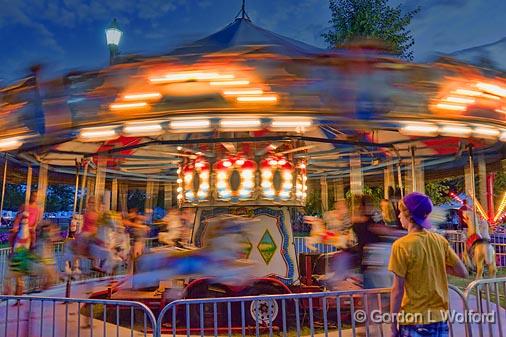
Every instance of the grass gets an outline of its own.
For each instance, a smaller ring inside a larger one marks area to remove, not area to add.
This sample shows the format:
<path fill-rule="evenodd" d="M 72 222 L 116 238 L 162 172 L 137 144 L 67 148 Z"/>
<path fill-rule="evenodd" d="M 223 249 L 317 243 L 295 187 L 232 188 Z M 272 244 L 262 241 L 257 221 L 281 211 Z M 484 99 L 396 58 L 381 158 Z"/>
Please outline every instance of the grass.
<path fill-rule="evenodd" d="M 464 279 L 453 276 L 448 276 L 449 284 L 453 285 L 460 289 L 463 292 L 468 285 L 474 280 L 474 275 L 470 275 L 469 277 Z M 505 290 L 500 287 L 499 290 L 499 303 L 502 307 L 506 308 L 506 297 Z M 502 277 L 506 277 L 506 268 L 499 268 L 496 277 L 498 278 Z M 495 295 L 493 289 L 494 288 L 490 288 L 490 297 L 491 301 L 496 302 Z M 476 296 L 476 291 L 472 291 L 472 294 Z M 481 295 L 486 299 L 486 293 Z"/>

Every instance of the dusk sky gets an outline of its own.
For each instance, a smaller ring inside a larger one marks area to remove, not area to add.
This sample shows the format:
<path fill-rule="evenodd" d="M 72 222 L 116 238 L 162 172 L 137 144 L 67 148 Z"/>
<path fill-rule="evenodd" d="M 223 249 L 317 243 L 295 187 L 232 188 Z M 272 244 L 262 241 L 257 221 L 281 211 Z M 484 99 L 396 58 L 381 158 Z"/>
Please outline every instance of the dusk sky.
<path fill-rule="evenodd" d="M 104 29 L 113 17 L 117 17 L 124 34 L 120 47 L 123 53 L 156 54 L 168 52 L 183 43 L 192 41 L 210 34 L 232 22 L 241 5 L 241 0 L 60 0 L 0 0 L 0 38 L 1 44 L 0 65 L 0 86 L 25 75 L 30 65 L 37 63 L 43 64 L 46 73 L 57 74 L 76 69 L 82 70 L 98 68 L 107 64 L 108 58 Z M 421 11 L 410 26 L 415 38 L 415 60 L 423 61 L 436 52 L 449 52 L 494 42 L 506 36 L 506 0 L 404 0 L 391 0 L 392 5 L 402 4 L 406 10 L 420 5 Z M 248 0 L 246 6 L 253 23 L 277 33 L 321 47 L 326 47 L 320 35 L 329 25 L 330 13 L 327 0 Z"/>

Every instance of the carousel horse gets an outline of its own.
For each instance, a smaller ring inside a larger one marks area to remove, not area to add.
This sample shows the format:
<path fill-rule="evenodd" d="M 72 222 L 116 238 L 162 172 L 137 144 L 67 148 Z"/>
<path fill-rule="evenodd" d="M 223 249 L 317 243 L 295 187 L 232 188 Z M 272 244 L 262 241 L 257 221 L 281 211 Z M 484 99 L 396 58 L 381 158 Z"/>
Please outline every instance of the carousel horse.
<path fill-rule="evenodd" d="M 188 240 L 188 232 L 186 227 L 184 223 L 184 220 L 180 213 L 178 209 L 174 209 L 168 211 L 166 216 L 160 220 L 157 224 L 160 228 L 160 232 L 158 234 L 158 241 L 163 244 L 169 246 L 173 246 L 181 248 L 185 248 L 183 242 Z"/>
<path fill-rule="evenodd" d="M 65 271 L 68 275 L 75 275 L 82 274 L 77 261 L 81 258 L 93 261 L 100 261 L 104 263 L 101 268 L 95 267 L 93 269 L 109 274 L 122 263 L 128 259 L 129 249 L 129 237 L 121 223 L 121 218 L 117 214 L 110 212 L 103 212 L 99 218 L 96 235 L 78 235 L 77 238 L 66 241 L 64 249 Z"/>
<path fill-rule="evenodd" d="M 212 278 L 218 282 L 232 284 L 239 284 L 250 279 L 253 264 L 242 259 L 244 250 L 243 244 L 245 233 L 245 229 L 253 220 L 242 217 L 225 215 L 214 219 L 209 224 L 207 237 L 203 248 L 189 248 L 183 249 L 176 247 L 163 248 L 155 250 L 151 253 L 141 256 L 137 262 L 136 272 L 133 277 L 133 287 L 138 289 L 158 286 L 161 281 L 167 280 L 177 277 L 204 276 Z"/>
<path fill-rule="evenodd" d="M 339 249 L 346 249 L 354 246 L 356 243 L 355 237 L 353 232 L 351 229 L 334 232 L 326 229 L 325 225 L 323 220 L 315 217 L 305 217 L 305 222 L 311 224 L 311 229 L 310 236 L 306 238 L 305 244 L 309 249 L 313 251 L 317 250 L 316 244 L 324 244 L 333 246 Z"/>
<path fill-rule="evenodd" d="M 60 239 L 59 232 L 59 228 L 50 222 L 43 221 L 39 226 L 38 231 L 37 240 L 34 249 L 34 253 L 37 259 L 33 267 L 36 274 L 42 278 L 41 288 L 46 289 L 58 282 L 58 274 L 54 251 L 54 244 Z"/>
<path fill-rule="evenodd" d="M 488 224 L 485 220 L 480 220 L 475 225 L 471 212 L 467 211 L 463 214 L 468 225 L 467 234 L 467 238 L 463 255 L 463 260 L 469 270 L 476 271 L 476 279 L 480 279 L 483 278 L 485 266 L 488 270 L 488 276 L 491 278 L 495 278 L 497 269 L 495 251 L 490 241 L 489 228 Z"/>
<path fill-rule="evenodd" d="M 30 249 L 31 243 L 31 239 L 28 222 L 28 212 L 23 212 L 23 218 L 20 222 L 19 229 L 14 238 L 13 248 L 9 263 L 9 269 L 5 284 L 5 293 L 10 294 L 11 292 L 11 284 L 12 280 L 15 280 L 16 286 L 15 295 L 21 295 L 24 291 L 24 282 L 23 278 L 26 276 L 32 275 L 34 271 L 33 267 L 37 259 Z"/>

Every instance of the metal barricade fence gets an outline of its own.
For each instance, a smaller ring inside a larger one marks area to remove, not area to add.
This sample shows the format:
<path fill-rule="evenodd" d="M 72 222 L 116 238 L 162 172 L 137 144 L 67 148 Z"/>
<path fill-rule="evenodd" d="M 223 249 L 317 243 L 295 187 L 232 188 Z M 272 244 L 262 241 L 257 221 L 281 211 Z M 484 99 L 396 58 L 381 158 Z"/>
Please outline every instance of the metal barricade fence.
<path fill-rule="evenodd" d="M 49 297 L 15 296 L 0 296 L 0 337 L 16 337 L 33 336 L 46 337 L 53 336 L 64 337 L 77 337 L 135 336 L 156 336 L 156 320 L 151 310 L 141 303 L 128 301 L 121 301 L 90 299 L 76 299 Z"/>
<path fill-rule="evenodd" d="M 314 252 L 321 253 L 329 253 L 337 251 L 337 248 L 331 245 L 324 244 L 320 243 L 313 245 L 316 247 L 316 251 L 313 251 L 309 249 L 306 245 L 306 243 L 307 237 L 294 237 L 295 251 L 297 254 L 302 253 L 310 253 Z"/>
<path fill-rule="evenodd" d="M 491 236 L 491 241 L 493 245 L 495 248 L 496 254 L 496 258 L 497 266 L 506 267 L 506 236 L 505 232 L 500 234 L 495 234 Z"/>
<path fill-rule="evenodd" d="M 455 252 L 456 252 L 459 257 L 461 257 L 464 252 L 466 239 L 466 235 L 463 231 L 455 230 L 444 230 L 443 234 L 450 244 L 450 245 Z"/>
<path fill-rule="evenodd" d="M 470 328 L 475 336 L 483 337 L 484 336 L 497 336 L 501 337 L 506 336 L 506 277 L 493 279 L 483 279 L 474 281 L 469 284 L 464 292 L 464 297 L 471 311 L 477 314 L 475 317 L 479 319 L 479 322 L 471 322 Z"/>
<path fill-rule="evenodd" d="M 390 289 L 371 289 L 295 294 L 252 296 L 221 298 L 193 299 L 177 300 L 166 305 L 159 314 L 157 322 L 159 336 L 193 335 L 198 336 L 210 335 L 217 336 L 252 336 L 276 335 L 287 336 L 313 336 L 317 334 L 340 336 L 390 336 L 390 325 L 386 322 L 391 319 L 389 299 Z M 466 336 L 471 337 L 465 325 L 455 326 L 449 322 L 450 336 Z M 450 287 L 450 291 L 457 293 L 458 303 L 451 303 L 452 306 L 456 305 L 455 310 L 465 310 L 466 306 L 463 295 L 457 288 Z"/>

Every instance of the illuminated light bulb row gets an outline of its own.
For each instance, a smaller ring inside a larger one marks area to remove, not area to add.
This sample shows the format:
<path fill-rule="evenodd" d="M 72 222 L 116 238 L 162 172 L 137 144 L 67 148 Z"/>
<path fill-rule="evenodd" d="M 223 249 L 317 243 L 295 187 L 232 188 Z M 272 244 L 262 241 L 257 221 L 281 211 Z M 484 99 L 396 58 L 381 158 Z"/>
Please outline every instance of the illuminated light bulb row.
<path fill-rule="evenodd" d="M 240 199 L 249 199 L 253 196 L 254 182 L 254 172 L 255 171 L 247 169 L 249 170 L 243 170 L 240 175 L 241 175 L 241 183 L 239 191 L 239 195 Z"/>
<path fill-rule="evenodd" d="M 462 204 L 463 204 L 463 200 L 457 195 L 455 193 L 451 192 L 450 195 L 452 198 Z"/>
<path fill-rule="evenodd" d="M 182 171 L 182 178 L 179 178 L 177 182 L 181 185 L 177 189 L 178 194 L 178 200 L 183 199 L 189 202 L 199 202 L 208 200 L 210 182 L 209 163 L 205 160 L 201 158 L 198 158 L 184 166 L 182 170 L 178 168 L 178 174 L 181 176 Z M 198 190 L 194 192 L 193 181 L 195 172 L 199 174 L 199 183 Z M 180 193 L 182 197 L 179 197 Z"/>
<path fill-rule="evenodd" d="M 476 98 L 480 97 L 497 101 L 501 99 L 501 97 L 506 97 L 506 88 L 500 86 L 495 84 L 479 82 L 473 86 L 468 88 L 459 88 L 455 90 L 448 96 L 440 100 L 434 107 L 440 110 L 459 111 L 466 111 L 469 105 L 476 103 Z"/>
<path fill-rule="evenodd" d="M 481 204 L 476 198 L 473 198 L 473 203 L 475 204 L 476 208 L 476 209 L 483 219 L 488 220 L 489 220 L 487 213 L 486 213 Z"/>
<path fill-rule="evenodd" d="M 82 142 L 97 142 L 117 139 L 122 133 L 126 136 L 155 136 L 165 133 L 168 126 L 169 131 L 177 133 L 192 132 L 202 132 L 211 130 L 211 122 L 209 119 L 198 118 L 194 119 L 175 119 L 168 121 L 150 121 L 128 122 L 123 126 L 115 125 L 85 128 L 81 129 L 78 136 Z M 220 129 L 227 131 L 240 130 L 248 129 L 253 130 L 262 128 L 262 124 L 260 119 L 256 118 L 236 119 L 238 118 L 225 118 L 220 120 L 219 125 Z M 300 131 L 311 124 L 310 120 L 304 120 L 279 118 L 272 119 L 270 127 L 276 131 Z M 264 126 L 269 128 L 269 125 Z"/>
<path fill-rule="evenodd" d="M 502 141 L 506 141 L 506 130 L 500 130 L 491 126 L 472 126 L 461 124 L 443 124 L 439 125 L 434 123 L 424 122 L 406 122 L 399 130 L 400 133 L 414 136 L 435 136 L 439 135 L 466 138 L 472 136 L 480 138 L 488 138 L 497 139 L 498 137 Z"/>
<path fill-rule="evenodd" d="M 505 192 L 502 199 L 500 204 L 498 208 L 495 216 L 494 217 L 494 222 L 497 222 L 501 216 L 503 212 L 506 207 L 506 192 Z"/>
<path fill-rule="evenodd" d="M 285 169 L 284 171 L 283 169 L 282 179 L 283 183 L 282 184 L 282 189 L 279 195 L 282 200 L 287 200 L 290 198 L 293 185 L 293 170 L 289 170 Z"/>
<path fill-rule="evenodd" d="M 8 151 L 18 149 L 23 143 L 20 137 L 12 137 L 8 138 L 0 139 L 0 151 Z"/>
<path fill-rule="evenodd" d="M 182 170 L 180 166 L 177 170 L 177 174 L 178 178 L 176 182 L 177 182 L 177 199 L 178 203 L 180 206 L 182 205 L 184 196 L 183 195 L 183 180 L 181 177 Z"/>
<path fill-rule="evenodd" d="M 235 78 L 235 76 L 231 74 L 220 74 L 215 72 L 195 71 L 188 71 L 186 72 L 182 72 L 170 73 L 163 76 L 156 77 L 152 77 L 149 79 L 151 83 L 157 84 L 168 83 L 173 83 L 193 81 L 206 81 L 227 80 L 231 80 Z"/>
<path fill-rule="evenodd" d="M 306 164 L 303 162 L 298 165 L 299 174 L 297 176 L 296 187 L 295 192 L 296 198 L 300 200 L 304 200 L 306 198 L 307 194 L 307 181 L 306 168 Z"/>
<path fill-rule="evenodd" d="M 227 200 L 233 199 L 238 200 L 252 199 L 255 184 L 254 181 L 255 176 L 256 164 L 254 161 L 240 157 L 230 158 L 222 160 L 216 164 L 217 175 L 216 173 L 217 182 L 216 186 L 218 191 L 218 199 Z M 234 169 L 238 171 L 240 175 L 240 182 L 237 190 L 232 192 L 229 180 Z"/>
<path fill-rule="evenodd" d="M 268 199 L 274 199 L 278 198 L 284 201 L 288 200 L 291 198 L 293 186 L 293 167 L 291 163 L 288 163 L 286 159 L 282 158 L 271 157 L 264 160 L 261 165 L 262 166 L 261 173 L 261 179 L 262 195 Z M 281 172 L 281 186 L 279 190 L 275 190 L 273 178 L 276 171 Z"/>
<path fill-rule="evenodd" d="M 503 222 L 503 221 L 506 217 L 506 212 L 503 213 L 497 218 L 498 219 L 494 221 L 494 223 L 499 224 Z"/>
<path fill-rule="evenodd" d="M 199 201 L 207 200 L 208 198 L 210 184 L 209 186 L 210 180 L 209 167 L 206 167 L 208 168 L 202 170 L 199 174 L 199 178 L 200 182 L 199 187 L 197 193 L 197 197 Z"/>

